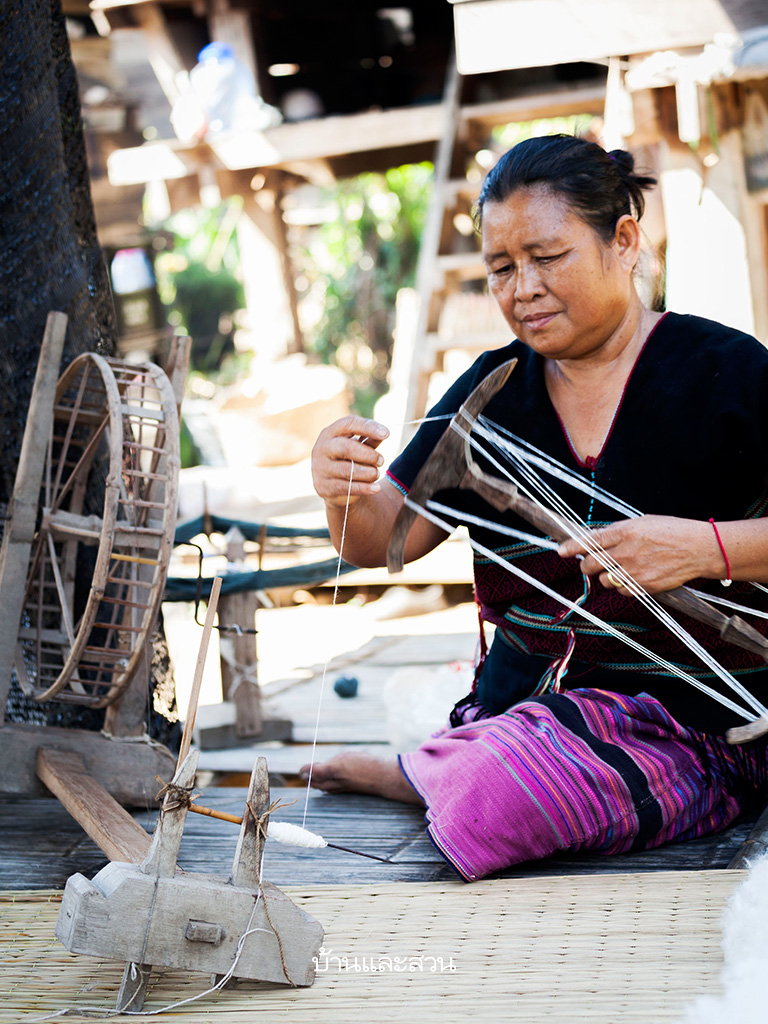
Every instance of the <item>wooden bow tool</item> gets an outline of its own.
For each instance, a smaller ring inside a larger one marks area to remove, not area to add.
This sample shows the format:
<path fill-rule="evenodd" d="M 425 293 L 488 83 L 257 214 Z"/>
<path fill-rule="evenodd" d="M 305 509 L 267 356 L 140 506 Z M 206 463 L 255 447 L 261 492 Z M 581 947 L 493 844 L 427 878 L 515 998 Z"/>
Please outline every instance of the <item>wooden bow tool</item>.
<path fill-rule="evenodd" d="M 560 517 L 544 509 L 522 494 L 514 483 L 484 472 L 472 457 L 470 444 L 466 438 L 485 406 L 502 389 L 518 362 L 513 359 L 502 364 L 484 378 L 458 410 L 414 480 L 408 496 L 409 504 L 402 507 L 395 521 L 387 551 L 387 566 L 390 573 L 397 573 L 403 568 L 406 537 L 418 513 L 412 506 L 417 505 L 426 509 L 427 502 L 438 491 L 457 487 L 474 491 L 500 512 L 511 511 L 558 542 L 568 540 L 571 535 Z M 768 639 L 737 615 L 729 616 L 683 587 L 654 595 L 661 603 L 715 629 L 724 640 L 760 656 L 768 663 Z M 743 742 L 768 732 L 768 718 L 759 718 L 747 725 L 728 731 L 729 742 Z"/>

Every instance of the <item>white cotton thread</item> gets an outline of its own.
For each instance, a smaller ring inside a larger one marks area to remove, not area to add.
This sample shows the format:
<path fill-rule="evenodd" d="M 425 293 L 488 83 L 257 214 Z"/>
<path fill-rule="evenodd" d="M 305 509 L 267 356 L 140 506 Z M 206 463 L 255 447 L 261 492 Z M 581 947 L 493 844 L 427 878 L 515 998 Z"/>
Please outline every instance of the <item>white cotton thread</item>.
<path fill-rule="evenodd" d="M 499 533 L 503 535 L 510 536 L 528 543 L 533 546 L 555 551 L 559 549 L 561 543 L 537 536 L 467 513 L 460 512 L 434 500 L 428 500 L 426 504 L 427 509 L 449 515 L 461 522 L 471 523 Z"/>
<path fill-rule="evenodd" d="M 719 702 L 748 721 L 753 721 L 753 716 L 742 707 L 666 660 L 657 655 L 581 606 L 569 600 L 519 568 L 501 558 L 499 555 L 470 538 L 471 547 L 571 610 L 627 644 L 641 654 Z M 406 505 L 442 529 L 451 532 L 449 524 L 420 506 L 406 498 Z"/>
<path fill-rule="evenodd" d="M 768 613 L 709 593 L 692 588 L 686 587 L 692 594 L 710 602 L 744 614 L 748 614 L 761 619 L 768 620 Z"/>
<path fill-rule="evenodd" d="M 312 778 L 315 760 L 321 711 L 329 662 L 330 658 L 325 660 L 321 677 L 320 692 L 318 699 L 316 719 L 311 750 L 310 761 L 302 820 L 302 829 L 305 825 L 307 817 Z M 343 558 L 342 558 L 348 518 L 355 463 L 351 462 L 349 479 L 338 556 L 332 603 L 332 608 L 336 607 Z"/>
<path fill-rule="evenodd" d="M 409 421 L 406 421 L 401 425 L 406 426 L 413 426 L 452 419 L 455 414 L 453 413 L 448 413 L 432 416 L 427 416 Z"/>
<path fill-rule="evenodd" d="M 642 515 L 640 511 L 598 485 L 587 481 L 564 465 L 546 453 L 496 424 L 496 429 L 506 434 L 511 440 L 505 441 L 492 431 L 490 421 L 481 416 L 474 424 L 475 431 L 498 449 L 503 451 L 522 466 L 534 465 L 560 480 L 590 496 L 596 497 L 603 503 L 626 515 L 630 518 L 636 518 Z M 480 445 L 474 445 L 481 450 Z"/>
<path fill-rule="evenodd" d="M 281 843 L 306 848 L 325 848 L 329 844 L 323 837 L 304 828 L 289 822 L 274 822 L 270 820 L 267 829 L 267 837 Z"/>
<path fill-rule="evenodd" d="M 714 658 L 650 595 L 607 553 L 560 495 L 540 478 L 538 474 L 527 465 L 525 452 L 520 451 L 515 461 L 529 483 L 547 497 L 556 510 L 562 525 L 572 538 L 578 539 L 585 549 L 595 557 L 605 569 L 610 570 L 623 586 L 670 629 L 708 668 L 732 689 L 761 716 L 766 713 L 766 709 L 745 687 Z M 453 427 L 469 444 L 480 452 L 540 508 L 552 514 L 550 510 L 507 469 L 490 456 L 468 432 L 459 423 L 452 423 Z M 615 508 L 617 499 L 604 490 L 602 500 Z M 698 687 L 718 699 L 714 690 L 704 689 L 704 684 L 697 683 Z M 676 668 L 675 673 L 689 682 L 693 679 Z M 483 435 L 493 443 L 490 432 L 486 430 Z M 619 636 L 628 640 L 622 632 Z"/>
<path fill-rule="evenodd" d="M 223 988 L 232 977 L 239 961 L 247 938 L 253 933 L 267 930 L 257 927 L 252 927 L 253 921 L 260 897 L 255 899 L 245 930 L 240 937 L 235 952 L 233 961 L 227 972 L 215 984 L 204 991 L 186 999 L 174 1002 L 155 1010 L 119 1010 L 97 1009 L 75 1006 L 67 1009 L 63 1009 L 42 1017 L 30 1019 L 29 1024 L 35 1024 L 74 1014 L 102 1019 L 126 1015 L 143 1016 L 156 1016 L 176 1008 L 199 1000 Z"/>

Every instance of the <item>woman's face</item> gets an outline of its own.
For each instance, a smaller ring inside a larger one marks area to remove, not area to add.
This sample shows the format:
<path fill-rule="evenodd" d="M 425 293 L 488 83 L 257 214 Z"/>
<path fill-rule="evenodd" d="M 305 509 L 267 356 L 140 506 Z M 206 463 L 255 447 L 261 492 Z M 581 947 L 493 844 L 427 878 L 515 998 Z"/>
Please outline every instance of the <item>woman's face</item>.
<path fill-rule="evenodd" d="M 564 198 L 539 187 L 518 190 L 502 202 L 485 203 L 482 212 L 482 250 L 491 292 L 516 337 L 541 355 L 554 359 L 579 359 L 595 354 L 614 335 L 626 317 L 634 291 L 631 272 L 636 259 L 637 225 L 631 217 L 622 217 L 617 225 L 616 235 L 608 244 L 575 213 Z"/>

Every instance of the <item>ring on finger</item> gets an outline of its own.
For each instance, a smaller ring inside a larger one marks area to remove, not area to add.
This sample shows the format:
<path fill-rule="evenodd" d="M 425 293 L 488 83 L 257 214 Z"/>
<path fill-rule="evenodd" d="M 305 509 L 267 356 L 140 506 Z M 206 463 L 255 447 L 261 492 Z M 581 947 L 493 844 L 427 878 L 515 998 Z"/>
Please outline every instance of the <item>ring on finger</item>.
<path fill-rule="evenodd" d="M 622 586 L 621 581 L 616 578 L 611 571 L 607 571 L 607 581 L 610 587 L 619 589 Z"/>

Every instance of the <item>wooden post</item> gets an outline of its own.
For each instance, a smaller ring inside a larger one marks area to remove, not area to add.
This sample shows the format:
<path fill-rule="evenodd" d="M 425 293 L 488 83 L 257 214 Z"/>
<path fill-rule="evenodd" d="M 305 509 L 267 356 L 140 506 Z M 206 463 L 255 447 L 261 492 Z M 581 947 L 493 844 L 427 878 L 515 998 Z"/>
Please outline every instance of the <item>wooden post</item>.
<path fill-rule="evenodd" d="M 161 811 L 158 817 L 149 849 L 138 870 L 155 879 L 173 878 L 176 872 L 178 853 L 182 838 L 187 811 L 187 806 L 170 793 L 165 797 Z M 141 961 L 126 962 L 115 1008 L 121 1013 L 129 1009 L 135 1012 L 141 1010 L 148 990 L 152 968 L 151 962 Z M 199 753 L 194 750 L 184 755 L 183 763 L 178 765 L 172 784 L 182 788 L 193 788 Z M 147 932 L 152 923 L 150 915 Z"/>
<path fill-rule="evenodd" d="M 258 757 L 253 769 L 240 832 L 233 861 L 231 880 L 233 886 L 245 888 L 255 887 L 261 877 L 261 865 L 264 847 L 264 837 L 258 820 L 268 812 L 270 804 L 269 775 L 266 758 Z"/>
<path fill-rule="evenodd" d="M 298 311 L 298 300 L 295 283 L 295 273 L 291 261 L 288 248 L 287 230 L 283 216 L 282 202 L 284 195 L 284 183 L 286 175 L 279 171 L 274 213 L 281 270 L 289 306 L 293 331 L 293 337 L 287 344 L 287 354 L 305 352 L 302 329 Z"/>
<path fill-rule="evenodd" d="M 257 676 L 257 646 L 255 633 L 222 632 L 220 636 L 221 670 L 223 700 L 234 702 L 236 719 L 235 733 L 238 738 L 255 737 L 261 733 L 263 721 L 260 693 Z M 255 592 L 248 592 L 224 595 L 219 602 L 219 626 L 254 629 L 258 600 Z M 245 554 L 243 533 L 235 526 L 225 535 L 227 562 L 234 564 L 242 564 Z"/>
<path fill-rule="evenodd" d="M 16 649 L 32 543 L 34 538 L 46 451 L 52 429 L 54 400 L 66 332 L 67 318 L 63 313 L 51 311 L 48 315 L 30 402 L 13 493 L 9 509 L 9 518 L 0 549 L 0 592 L 3 596 L 3 614 L 0 618 L 0 730 L 4 724 L 5 710 Z"/>
<path fill-rule="evenodd" d="M 253 42 L 253 32 L 251 22 L 251 15 L 249 11 L 233 7 L 229 0 L 209 0 L 209 26 L 211 39 L 229 44 L 233 49 L 236 59 L 246 66 L 253 76 L 257 94 L 261 93 L 256 58 Z"/>
<path fill-rule="evenodd" d="M 288 719 L 263 716 L 260 690 L 257 678 L 257 649 L 255 633 L 220 632 L 221 669 L 223 704 L 201 708 L 201 720 L 196 733 L 196 743 L 201 750 L 207 750 L 250 745 L 256 742 L 290 741 L 292 737 L 292 722 Z M 254 628 L 258 599 L 253 592 L 223 595 L 218 606 L 219 626 L 239 627 L 243 630 Z M 226 534 L 228 562 L 241 563 L 244 556 L 244 537 L 236 526 Z M 230 720 L 233 712 L 235 721 Z"/>
<path fill-rule="evenodd" d="M 180 91 L 177 82 L 177 75 L 185 73 L 187 69 L 180 53 L 169 31 L 162 6 L 154 0 L 136 5 L 132 8 L 132 14 L 142 31 L 147 58 L 170 105 L 174 104 L 179 97 Z"/>
<path fill-rule="evenodd" d="M 103 730 L 107 735 L 117 737 L 142 737 L 148 733 L 148 702 L 152 683 L 151 670 L 153 647 L 149 641 L 144 649 L 141 661 L 127 690 L 115 701 L 106 708 Z M 137 575 L 141 576 L 141 570 L 147 567 L 138 567 Z"/>
<path fill-rule="evenodd" d="M 181 419 L 181 408 L 188 376 L 191 356 L 191 337 L 175 335 L 173 340 L 166 370 L 176 399 L 178 419 Z"/>

